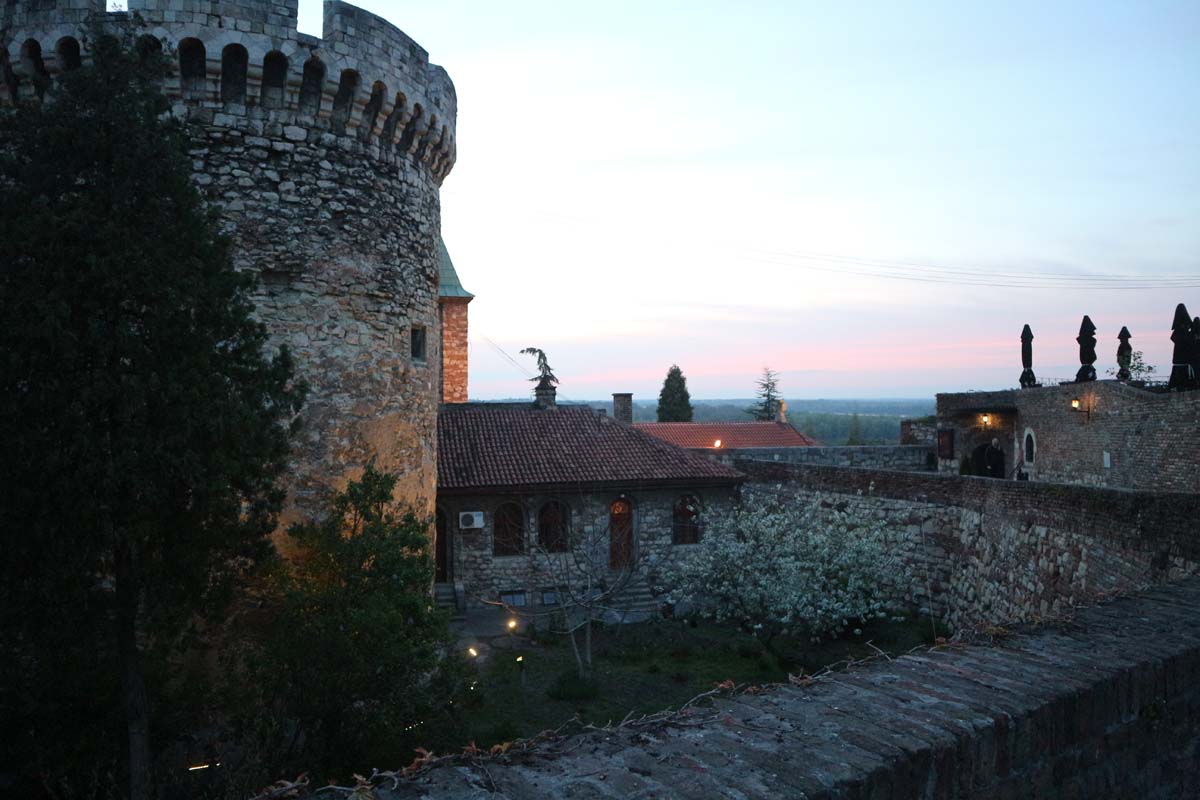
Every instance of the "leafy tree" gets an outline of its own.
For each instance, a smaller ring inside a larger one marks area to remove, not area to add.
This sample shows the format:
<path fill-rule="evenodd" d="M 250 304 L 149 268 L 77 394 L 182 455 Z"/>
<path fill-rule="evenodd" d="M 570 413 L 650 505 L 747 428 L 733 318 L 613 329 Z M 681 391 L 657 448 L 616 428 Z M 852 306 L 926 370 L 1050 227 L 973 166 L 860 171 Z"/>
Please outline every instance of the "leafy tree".
<path fill-rule="evenodd" d="M 1146 363 L 1143 352 L 1139 350 L 1133 350 L 1130 355 L 1130 362 L 1129 371 L 1132 380 L 1144 380 L 1152 376 L 1156 371 L 1157 367 Z M 1116 376 L 1118 371 L 1117 368 L 1110 368 L 1106 370 L 1106 374 L 1110 376 Z"/>
<path fill-rule="evenodd" d="M 707 546 L 665 569 L 659 583 L 673 603 L 684 604 L 701 615 L 720 621 L 731 621 L 754 633 L 768 648 L 778 635 L 802 633 L 815 639 L 842 632 L 850 620 L 866 620 L 882 613 L 892 600 L 896 586 L 904 583 L 895 576 L 903 567 L 886 546 L 881 525 L 823 505 L 819 496 L 810 505 L 780 504 L 744 505 L 725 515 L 715 517 L 706 527 Z"/>
<path fill-rule="evenodd" d="M 848 446 L 862 445 L 866 443 L 864 436 L 862 423 L 857 413 L 854 413 L 851 418 L 846 444 Z"/>
<path fill-rule="evenodd" d="M 686 383 L 686 379 L 677 365 L 672 365 L 669 369 L 660 392 L 657 411 L 657 422 L 691 422 L 693 418 L 693 409 Z"/>
<path fill-rule="evenodd" d="M 394 759 L 423 732 L 409 733 L 410 727 L 428 720 L 448 696 L 451 674 L 438 656 L 448 637 L 445 615 L 432 606 L 430 593 L 435 568 L 429 552 L 429 524 L 409 510 L 396 509 L 392 499 L 397 478 L 368 467 L 360 481 L 353 481 L 332 500 L 330 516 L 318 523 L 293 526 L 288 532 L 300 547 L 302 555 L 277 577 L 283 604 L 266 657 L 266 676 L 274 676 L 285 715 L 297 721 L 306 743 L 304 761 L 310 766 L 344 771 Z"/>
<path fill-rule="evenodd" d="M 131 29 L 92 37 L 90 64 L 63 74 L 53 101 L 0 116 L 0 438 L 3 442 L 0 569 L 0 715 L 7 728 L 0 771 L 47 783 L 111 766 L 125 747 L 130 797 L 141 800 L 151 791 L 151 728 L 161 721 L 168 659 L 193 646 L 196 622 L 218 617 L 232 583 L 246 564 L 265 553 L 283 495 L 275 483 L 285 468 L 291 423 L 303 397 L 286 350 L 268 359 L 266 330 L 251 318 L 251 277 L 233 271 L 227 242 L 192 184 L 183 131 L 158 89 L 163 62 L 136 54 Z"/>
<path fill-rule="evenodd" d="M 541 349 L 534 347 L 528 347 L 521 350 L 520 353 L 535 356 L 538 371 L 538 375 L 529 380 L 538 383 L 539 387 L 548 387 L 559 382 L 558 378 L 554 375 L 552 369 L 548 363 L 546 355 Z"/>
<path fill-rule="evenodd" d="M 776 418 L 780 397 L 778 390 L 778 373 L 764 365 L 762 374 L 756 383 L 757 390 L 756 395 L 758 401 L 744 411 L 753 417 L 757 421 L 772 421 Z"/>

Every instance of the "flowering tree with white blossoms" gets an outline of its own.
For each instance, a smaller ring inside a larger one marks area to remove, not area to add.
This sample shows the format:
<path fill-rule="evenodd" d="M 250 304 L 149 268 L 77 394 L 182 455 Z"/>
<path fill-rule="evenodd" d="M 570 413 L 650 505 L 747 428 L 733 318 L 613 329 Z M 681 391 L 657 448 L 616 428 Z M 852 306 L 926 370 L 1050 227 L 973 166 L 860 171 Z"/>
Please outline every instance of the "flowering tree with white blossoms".
<path fill-rule="evenodd" d="M 768 646 L 780 634 L 804 633 L 815 639 L 842 632 L 854 620 L 864 621 L 882 614 L 892 603 L 897 574 L 905 567 L 884 545 L 882 525 L 876 520 L 865 520 L 818 499 L 809 505 L 760 504 L 740 507 L 707 523 L 704 544 L 687 558 L 666 567 L 657 580 L 670 603 L 688 605 L 695 613 L 719 621 L 731 621 L 752 632 Z"/>

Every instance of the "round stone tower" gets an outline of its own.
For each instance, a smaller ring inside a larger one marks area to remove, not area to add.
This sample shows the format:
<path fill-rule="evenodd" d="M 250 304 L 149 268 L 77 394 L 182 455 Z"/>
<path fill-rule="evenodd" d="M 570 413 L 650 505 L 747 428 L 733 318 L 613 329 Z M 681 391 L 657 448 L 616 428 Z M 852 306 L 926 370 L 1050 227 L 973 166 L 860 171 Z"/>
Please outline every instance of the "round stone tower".
<path fill-rule="evenodd" d="M 368 462 L 400 475 L 398 495 L 432 515 L 436 472 L 436 420 L 441 364 L 438 300 L 440 218 L 439 187 L 455 162 L 456 91 L 443 68 L 429 64 L 426 51 L 386 20 L 345 3 L 325 1 L 323 39 L 297 33 L 297 0 L 130 0 L 129 7 L 146 22 L 140 47 L 164 49 L 176 66 L 164 88 L 178 116 L 188 120 L 195 182 L 219 208 L 233 242 L 236 266 L 260 276 L 255 311 L 271 332 L 273 345 L 288 344 L 310 389 L 296 446 L 284 524 L 315 511 L 326 489 L 358 476 Z M 0 106 L 33 103 L 52 97 L 57 76 L 87 61 L 87 21 L 104 13 L 103 0 L 3 0 L 0 4 Z"/>

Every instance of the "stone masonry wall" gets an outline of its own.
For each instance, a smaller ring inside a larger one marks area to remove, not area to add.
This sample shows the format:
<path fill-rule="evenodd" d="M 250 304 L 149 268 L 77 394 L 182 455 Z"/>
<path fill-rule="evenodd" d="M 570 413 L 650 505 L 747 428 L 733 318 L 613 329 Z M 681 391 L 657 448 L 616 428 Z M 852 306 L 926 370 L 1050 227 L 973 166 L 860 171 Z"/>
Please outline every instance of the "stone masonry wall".
<path fill-rule="evenodd" d="M 441 400 L 445 403 L 463 403 L 468 401 L 468 362 L 469 350 L 468 327 L 468 303 L 463 300 L 443 299 L 440 306 L 442 339 L 442 385 Z"/>
<path fill-rule="evenodd" d="M 1035 480 L 1162 491 L 1200 492 L 1200 391 L 1159 393 L 1109 380 L 1087 383 L 987 392 L 940 394 L 937 398 L 939 426 L 956 430 L 955 459 L 941 460 L 941 470 L 957 473 L 961 459 L 976 445 L 998 435 L 1006 453 L 1010 474 L 1019 467 Z M 1031 435 L 1034 446 L 1032 456 L 1024 452 L 1026 434 Z M 1086 413 L 1072 410 L 1071 399 L 1077 399 Z M 989 425 L 985 427 L 981 417 L 990 411 Z"/>
<path fill-rule="evenodd" d="M 598 550 L 597 557 L 601 563 L 607 563 L 609 505 L 619 497 L 630 501 L 634 510 L 634 537 L 645 571 L 669 559 L 685 557 L 694 548 L 703 546 L 703 533 L 699 545 L 672 545 L 672 513 L 675 502 L 686 493 L 700 499 L 702 522 L 705 514 L 729 510 L 734 500 L 734 489 L 629 489 L 524 494 L 438 495 L 438 507 L 446 513 L 452 539 L 452 579 L 461 584 L 468 607 L 478 607 L 488 600 L 495 601 L 501 591 L 523 590 L 530 593 L 530 603 L 538 602 L 537 591 L 552 586 L 548 579 L 556 570 L 546 568 L 546 553 L 529 554 L 537 543 L 537 513 L 545 503 L 554 500 L 565 503 L 570 511 L 569 528 L 577 541 L 593 543 Z M 493 555 L 492 525 L 496 509 L 506 502 L 517 502 L 525 512 L 527 554 L 507 556 Z M 485 526 L 480 530 L 460 530 L 457 524 L 459 512 L 483 511 Z M 645 580 L 637 582 L 636 592 L 645 593 Z"/>
<path fill-rule="evenodd" d="M 933 471 L 936 467 L 936 452 L 930 445 L 910 445 L 858 446 L 825 446 L 770 448 L 740 448 L 734 451 L 725 452 L 712 450 L 700 451 L 709 454 L 719 454 L 719 459 L 732 466 L 739 459 L 746 459 L 789 463 L 902 470 L 909 471 Z"/>
<path fill-rule="evenodd" d="M 956 476 L 738 461 L 736 467 L 751 476 L 743 488 L 744 502 L 825 502 L 883 522 L 889 533 L 889 545 L 901 554 L 909 572 L 897 577 L 897 591 L 911 601 L 932 609 L 952 628 L 1052 619 L 1105 596 L 1171 580 L 1196 571 L 1200 563 L 1200 495 L 1156 494 Z"/>
<path fill-rule="evenodd" d="M 281 524 L 318 511 L 322 493 L 357 476 L 369 461 L 401 475 L 397 495 L 432 514 L 436 471 L 436 412 L 440 382 L 436 249 L 440 228 L 439 186 L 454 164 L 455 92 L 444 70 L 428 63 L 427 53 L 385 20 L 341 2 L 326 2 L 324 40 L 296 32 L 296 0 L 131 0 L 130 7 L 144 18 L 146 41 L 161 47 L 177 67 L 164 86 L 175 115 L 187 122 L 195 182 L 216 207 L 232 240 L 235 265 L 260 277 L 255 312 L 267 326 L 274 346 L 288 345 L 310 390 L 295 451 L 288 506 Z M 84 22 L 103 14 L 102 0 L 12 0 L 0 7 L 0 51 L 5 58 L 0 105 L 52 100 L 56 77 L 70 65 L 69 53 L 82 42 L 83 62 L 88 61 Z M 415 326 L 428 330 L 426 359 L 411 358 L 410 336 Z"/>
<path fill-rule="evenodd" d="M 457 762 L 380 792 L 382 800 L 473 798 L 521 800 L 562 797 L 614 800 L 629 798 L 713 798 L 842 800 L 1177 800 L 1200 795 L 1200 581 L 1193 580 L 1082 611 L 1069 626 L 1023 631 L 991 646 L 955 646 L 922 651 L 833 674 L 801 686 L 777 685 L 714 701 L 664 723 L 585 732 L 531 756 L 510 755 L 485 762 Z"/>

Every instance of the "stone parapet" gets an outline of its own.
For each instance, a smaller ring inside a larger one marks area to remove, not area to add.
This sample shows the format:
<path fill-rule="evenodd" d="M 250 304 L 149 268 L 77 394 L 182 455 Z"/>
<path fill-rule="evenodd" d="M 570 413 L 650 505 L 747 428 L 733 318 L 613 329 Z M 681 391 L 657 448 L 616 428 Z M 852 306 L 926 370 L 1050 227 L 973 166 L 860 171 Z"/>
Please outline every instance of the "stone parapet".
<path fill-rule="evenodd" d="M 624 798 L 805 798 L 809 800 L 929 798 L 952 800 L 1039 798 L 1043 800 L 1169 800 L 1200 795 L 1200 582 L 1193 580 L 1080 612 L 1069 627 L 1027 630 L 1003 639 L 994 646 L 958 646 L 924 650 L 835 673 L 800 686 L 775 686 L 722 699 L 657 724 L 624 726 L 579 734 L 525 758 L 519 742 L 503 757 L 435 769 L 378 793 L 381 799 L 499 797 L 520 800 L 549 797 Z"/>
<path fill-rule="evenodd" d="M 182 117 L 198 111 L 243 117 L 253 123 L 302 129 L 310 140 L 331 134 L 361 143 L 358 156 L 390 165 L 407 160 L 424 167 L 438 185 L 454 166 L 457 101 L 454 86 L 443 68 L 429 63 L 426 51 L 388 21 L 347 3 L 326 0 L 322 39 L 297 33 L 297 0 L 131 0 L 129 12 L 143 20 L 145 41 L 166 49 L 176 66 L 163 88 Z M 52 94 L 57 76 L 72 65 L 73 53 L 87 61 L 87 22 L 102 18 L 117 19 L 124 14 L 105 14 L 101 0 L 21 0 L 0 7 L 0 49 L 5 80 L 0 81 L 0 105 L 34 102 Z"/>

